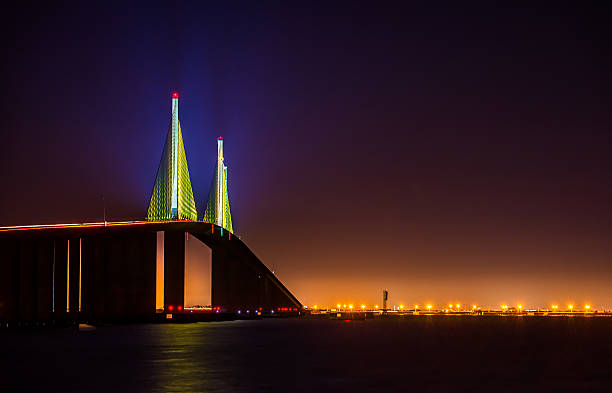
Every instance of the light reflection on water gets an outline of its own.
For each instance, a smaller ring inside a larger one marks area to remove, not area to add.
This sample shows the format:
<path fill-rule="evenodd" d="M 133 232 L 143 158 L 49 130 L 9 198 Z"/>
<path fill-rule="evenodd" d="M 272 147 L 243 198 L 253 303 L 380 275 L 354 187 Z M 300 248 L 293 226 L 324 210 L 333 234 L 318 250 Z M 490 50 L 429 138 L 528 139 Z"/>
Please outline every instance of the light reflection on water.
<path fill-rule="evenodd" d="M 151 367 L 153 384 L 157 390 L 170 392 L 201 391 L 210 390 L 213 386 L 215 390 L 227 391 L 229 387 L 223 377 L 222 373 L 216 372 L 210 353 L 205 353 L 210 343 L 210 334 L 212 330 L 221 327 L 213 324 L 205 324 L 170 324 L 157 327 L 151 329 L 152 340 L 156 342 L 156 350 L 152 352 L 149 362 Z"/>
<path fill-rule="evenodd" d="M 363 321 L 300 320 L 295 319 L 182 324 L 104 326 L 92 332 L 79 332 L 73 329 L 26 331 L 0 331 L 0 378 L 2 391 L 189 392 L 320 392 L 459 391 L 487 392 L 496 391 L 584 391 L 607 392 L 612 380 L 608 362 L 612 354 L 612 318 L 465 318 L 426 317 L 401 320 Z"/>

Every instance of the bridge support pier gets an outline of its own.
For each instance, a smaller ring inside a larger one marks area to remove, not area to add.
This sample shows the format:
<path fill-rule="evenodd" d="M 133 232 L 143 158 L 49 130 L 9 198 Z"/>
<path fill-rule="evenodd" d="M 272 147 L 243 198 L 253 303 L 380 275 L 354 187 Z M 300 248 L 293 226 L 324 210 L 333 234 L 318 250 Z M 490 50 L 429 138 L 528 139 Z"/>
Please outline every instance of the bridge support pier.
<path fill-rule="evenodd" d="M 166 231 L 164 234 L 164 307 L 165 311 L 177 310 L 177 306 L 184 307 L 185 275 L 185 232 L 176 232 Z"/>
<path fill-rule="evenodd" d="M 159 232 L 164 232 L 164 307 L 167 312 L 178 311 L 185 306 L 186 232 L 196 237 L 212 250 L 211 304 L 223 312 L 253 312 L 261 310 L 264 314 L 279 311 L 297 311 L 302 305 L 248 248 L 240 239 L 225 232 L 222 237 L 220 227 L 200 222 L 144 223 L 132 226 L 124 224 L 113 226 L 79 226 L 18 229 L 0 232 L 0 326 L 55 324 L 60 325 L 81 321 L 89 323 L 154 320 L 156 307 L 157 241 Z"/>
<path fill-rule="evenodd" d="M 218 307 L 227 312 L 248 311 L 253 312 L 258 310 L 267 313 L 280 307 L 295 308 L 296 304 L 277 286 L 273 284 L 274 276 L 262 265 L 255 264 L 248 256 L 233 254 L 228 247 L 231 241 L 228 240 L 225 247 L 220 245 L 212 248 L 212 305 Z"/>

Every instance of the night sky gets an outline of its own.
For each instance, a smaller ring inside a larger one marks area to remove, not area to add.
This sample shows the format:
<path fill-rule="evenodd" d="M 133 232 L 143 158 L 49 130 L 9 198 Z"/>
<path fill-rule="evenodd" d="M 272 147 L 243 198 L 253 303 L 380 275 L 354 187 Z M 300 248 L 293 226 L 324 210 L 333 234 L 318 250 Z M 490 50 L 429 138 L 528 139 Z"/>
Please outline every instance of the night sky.
<path fill-rule="evenodd" d="M 551 302 L 612 308 L 612 153 L 610 9 L 593 8 L 426 8 L 340 4 L 335 7 L 256 2 L 190 5 L 111 7 L 105 1 L 99 8 L 74 4 L 24 8 L 2 13 L 4 32 L 2 142 L 0 146 L 0 225 L 101 221 L 105 196 L 108 221 L 145 217 L 170 118 L 170 93 L 180 93 L 180 118 L 194 194 L 201 217 L 215 165 L 217 136 L 223 135 L 235 231 L 304 304 L 379 303 L 382 289 L 389 289 L 391 304 L 455 303 L 547 305 Z"/>

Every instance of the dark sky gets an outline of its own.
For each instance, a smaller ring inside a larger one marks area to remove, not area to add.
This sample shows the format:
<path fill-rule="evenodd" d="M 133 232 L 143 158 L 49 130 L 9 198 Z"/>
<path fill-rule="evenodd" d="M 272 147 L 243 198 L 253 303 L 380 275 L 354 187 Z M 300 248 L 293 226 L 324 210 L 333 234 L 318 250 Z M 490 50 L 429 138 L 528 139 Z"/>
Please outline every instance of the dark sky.
<path fill-rule="evenodd" d="M 342 4 L 332 7 L 260 2 L 162 6 L 114 7 L 105 2 L 99 7 L 71 4 L 24 8 L 2 13 L 4 32 L 2 142 L 0 146 L 0 225 L 93 221 L 102 219 L 104 194 L 110 221 L 145 216 L 170 117 L 170 92 L 180 92 L 180 118 L 194 192 L 200 210 L 205 202 L 215 162 L 217 136 L 224 136 L 232 213 L 237 233 L 305 304 L 379 303 L 382 288 L 389 288 L 392 304 L 463 302 L 497 306 L 501 303 L 538 305 L 588 302 L 612 309 L 612 153 L 610 9 L 598 8 L 435 8 Z"/>

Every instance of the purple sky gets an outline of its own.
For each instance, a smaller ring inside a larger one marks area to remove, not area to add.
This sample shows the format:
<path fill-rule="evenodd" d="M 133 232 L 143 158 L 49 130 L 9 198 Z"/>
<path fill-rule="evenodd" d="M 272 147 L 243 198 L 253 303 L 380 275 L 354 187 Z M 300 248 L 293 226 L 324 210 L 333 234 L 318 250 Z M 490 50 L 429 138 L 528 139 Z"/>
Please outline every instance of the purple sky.
<path fill-rule="evenodd" d="M 5 14 L 4 113 L 2 117 L 0 225 L 100 220 L 104 194 L 110 220 L 145 216 L 170 117 L 170 92 L 180 92 L 180 117 L 195 198 L 202 211 L 215 164 L 216 136 L 224 136 L 232 213 L 236 232 L 305 304 L 379 303 L 383 287 L 390 290 L 391 303 L 460 303 L 545 305 L 587 302 L 612 309 L 612 169 L 610 73 L 612 58 L 608 8 L 415 8 L 408 5 L 373 8 L 354 5 L 287 8 L 280 3 L 250 3 L 192 8 L 187 6 L 94 8 L 73 5 L 18 10 Z"/>

